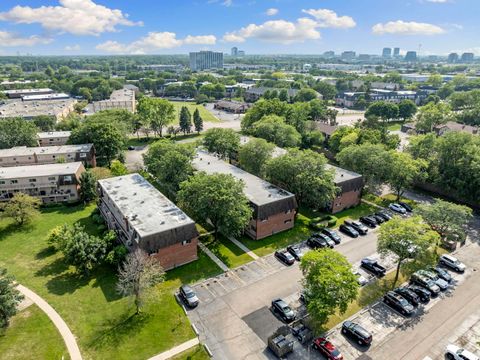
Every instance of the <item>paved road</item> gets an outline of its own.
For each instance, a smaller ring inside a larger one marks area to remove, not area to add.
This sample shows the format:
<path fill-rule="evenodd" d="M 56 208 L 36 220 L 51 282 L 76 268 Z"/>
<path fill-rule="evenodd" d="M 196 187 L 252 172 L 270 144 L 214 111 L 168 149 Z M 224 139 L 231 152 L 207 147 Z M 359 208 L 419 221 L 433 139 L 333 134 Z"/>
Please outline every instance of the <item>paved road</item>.
<path fill-rule="evenodd" d="M 452 332 L 473 314 L 479 310 L 480 300 L 480 271 L 475 270 L 470 277 L 457 288 L 450 297 L 446 298 L 430 309 L 420 322 L 413 327 L 398 330 L 389 336 L 385 342 L 368 354 L 373 359 L 409 360 L 422 359 L 428 356 L 433 359 L 444 359 L 443 351 Z M 475 269 L 479 268 L 480 262 L 480 245 L 472 243 L 459 250 L 457 256 L 469 266 Z"/>

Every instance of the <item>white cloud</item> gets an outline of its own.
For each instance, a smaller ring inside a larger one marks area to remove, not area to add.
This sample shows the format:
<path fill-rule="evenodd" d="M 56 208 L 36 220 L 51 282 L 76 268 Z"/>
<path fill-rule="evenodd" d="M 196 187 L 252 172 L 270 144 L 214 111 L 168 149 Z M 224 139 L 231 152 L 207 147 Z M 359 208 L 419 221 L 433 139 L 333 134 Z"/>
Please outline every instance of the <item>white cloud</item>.
<path fill-rule="evenodd" d="M 142 25 L 142 22 L 133 22 L 128 19 L 128 15 L 117 9 L 111 9 L 105 6 L 96 4 L 91 0 L 59 0 L 59 6 L 42 6 L 35 8 L 28 6 L 16 6 L 8 11 L 0 13 L 0 20 L 9 21 L 16 23 L 27 24 L 38 23 L 46 29 L 70 33 L 77 35 L 98 35 L 105 32 L 115 32 L 118 25 L 129 26 Z"/>
<path fill-rule="evenodd" d="M 449 1 L 447 0 L 426 0 L 427 2 L 436 3 L 446 3 Z"/>
<path fill-rule="evenodd" d="M 356 23 L 352 17 L 348 16 L 338 16 L 334 11 L 327 9 L 309 9 L 307 10 L 303 9 L 302 12 L 310 15 L 316 19 L 318 23 L 318 27 L 327 28 L 352 28 L 356 26 Z"/>
<path fill-rule="evenodd" d="M 233 0 L 208 0 L 207 3 L 210 4 L 220 3 L 220 5 L 222 5 L 226 7 L 229 7 L 233 5 Z"/>
<path fill-rule="evenodd" d="M 0 31 L 0 47 L 14 47 L 29 46 L 33 46 L 39 44 L 47 44 L 52 42 L 53 40 L 49 38 L 44 38 L 37 35 L 33 35 L 28 37 L 22 37 L 11 32 L 5 31 Z"/>
<path fill-rule="evenodd" d="M 69 45 L 65 46 L 64 50 L 67 51 L 80 51 L 81 48 L 80 45 L 76 44 L 77 45 Z"/>
<path fill-rule="evenodd" d="M 138 40 L 128 44 L 122 43 L 115 41 L 107 41 L 96 46 L 96 49 L 110 53 L 135 54 L 142 54 L 152 52 L 156 50 L 169 49 L 178 47 L 184 44 L 193 45 L 214 45 L 216 42 L 216 37 L 213 35 L 207 35 L 195 36 L 189 35 L 184 38 L 186 39 L 177 39 L 176 34 L 172 32 L 151 32 L 147 34 L 147 36 L 143 37 Z"/>
<path fill-rule="evenodd" d="M 302 42 L 306 40 L 313 40 L 322 38 L 320 32 L 315 29 L 319 26 L 314 20 L 306 18 L 299 18 L 296 22 L 292 22 L 283 20 L 278 20 L 268 21 L 259 25 L 251 24 L 237 31 L 224 34 L 223 40 L 229 42 L 244 42 L 247 38 L 252 38 L 270 42 L 274 42 L 287 44 L 295 42 Z"/>
<path fill-rule="evenodd" d="M 436 35 L 445 33 L 445 30 L 439 26 L 427 23 L 411 22 L 407 22 L 400 20 L 388 22 L 384 24 L 380 23 L 373 26 L 371 31 L 375 34 L 380 35 L 386 34 L 405 35 Z"/>
<path fill-rule="evenodd" d="M 278 14 L 279 12 L 280 11 L 276 8 L 271 8 L 267 9 L 267 10 L 265 14 L 268 16 L 274 16 Z"/>

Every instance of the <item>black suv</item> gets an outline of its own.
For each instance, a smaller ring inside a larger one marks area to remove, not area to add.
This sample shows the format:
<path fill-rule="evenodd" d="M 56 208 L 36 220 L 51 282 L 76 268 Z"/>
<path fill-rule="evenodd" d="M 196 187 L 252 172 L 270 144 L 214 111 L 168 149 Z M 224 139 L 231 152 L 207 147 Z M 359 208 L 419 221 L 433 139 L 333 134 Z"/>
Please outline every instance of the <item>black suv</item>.
<path fill-rule="evenodd" d="M 370 216 L 374 218 L 378 225 L 379 225 L 387 221 L 385 218 L 377 214 L 371 214 Z"/>
<path fill-rule="evenodd" d="M 295 259 L 288 251 L 284 250 L 279 250 L 281 251 L 276 251 L 274 255 L 276 258 L 282 262 L 287 265 L 291 265 L 294 264 L 295 260 Z"/>
<path fill-rule="evenodd" d="M 300 261 L 302 256 L 304 255 L 304 253 L 300 246 L 296 245 L 290 245 L 287 247 L 287 251 L 296 259 L 294 260 Z"/>
<path fill-rule="evenodd" d="M 408 204 L 404 202 L 397 202 L 408 212 L 412 212 L 413 210 L 413 208 Z"/>
<path fill-rule="evenodd" d="M 350 236 L 350 237 L 357 238 L 359 235 L 359 233 L 352 227 L 345 224 L 343 224 L 339 226 L 339 230 L 344 233 Z"/>
<path fill-rule="evenodd" d="M 387 221 L 393 218 L 392 217 L 390 214 L 389 214 L 383 211 L 380 211 L 374 214 L 381 217 L 385 220 L 383 221 Z"/>
<path fill-rule="evenodd" d="M 345 223 L 345 225 L 349 226 L 355 229 L 358 233 L 362 235 L 366 235 L 368 233 L 368 229 L 366 226 L 359 222 L 355 221 L 349 221 L 347 220 L 343 223 Z"/>
<path fill-rule="evenodd" d="M 358 220 L 364 224 L 372 228 L 375 228 L 378 224 L 378 223 L 374 217 L 372 216 L 363 216 Z"/>
<path fill-rule="evenodd" d="M 415 293 L 419 298 L 422 303 L 427 303 L 429 302 L 431 297 L 431 293 L 429 291 L 422 287 L 415 285 L 409 285 L 407 288 Z"/>
<path fill-rule="evenodd" d="M 409 289 L 404 287 L 401 287 L 396 289 L 393 291 L 403 297 L 414 306 L 416 307 L 418 306 L 420 302 L 420 298 L 416 293 Z"/>
<path fill-rule="evenodd" d="M 333 230 L 329 229 L 323 229 L 322 228 L 321 233 L 327 236 L 337 244 L 340 244 L 341 240 L 341 239 L 337 232 Z"/>
<path fill-rule="evenodd" d="M 307 244 L 311 249 L 325 248 L 329 247 L 329 245 L 327 241 L 323 238 L 321 238 L 312 236 L 307 240 Z"/>
<path fill-rule="evenodd" d="M 410 281 L 413 284 L 418 285 L 424 288 L 429 291 L 432 297 L 434 297 L 438 295 L 440 291 L 440 287 L 432 280 L 426 277 L 420 275 L 414 274 L 413 274 Z"/>
<path fill-rule="evenodd" d="M 405 316 L 411 316 L 414 312 L 414 306 L 408 302 L 405 298 L 400 295 L 399 295 L 392 291 L 389 291 L 384 297 L 383 301 L 385 303 Z"/>
<path fill-rule="evenodd" d="M 359 345 L 367 346 L 371 344 L 372 340 L 372 335 L 368 331 L 358 324 L 350 321 L 345 321 L 342 325 L 342 333 L 347 336 L 354 339 Z"/>
<path fill-rule="evenodd" d="M 371 273 L 379 277 L 383 277 L 386 273 L 386 269 L 375 260 L 369 258 L 365 258 L 361 260 L 361 267 L 365 269 Z"/>
<path fill-rule="evenodd" d="M 294 320 L 296 316 L 295 313 L 285 301 L 281 299 L 276 299 L 272 301 L 272 311 L 277 314 L 279 315 L 282 320 L 288 323 Z"/>

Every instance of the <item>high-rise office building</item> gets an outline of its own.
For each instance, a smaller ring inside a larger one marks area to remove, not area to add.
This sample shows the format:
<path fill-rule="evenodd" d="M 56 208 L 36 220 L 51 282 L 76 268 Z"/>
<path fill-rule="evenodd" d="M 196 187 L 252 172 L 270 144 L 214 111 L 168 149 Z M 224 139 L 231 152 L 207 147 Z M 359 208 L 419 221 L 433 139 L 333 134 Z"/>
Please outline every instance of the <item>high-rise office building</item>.
<path fill-rule="evenodd" d="M 392 54 L 392 50 L 393 49 L 385 47 L 387 48 L 383 48 L 382 55 L 383 58 L 390 58 Z"/>
<path fill-rule="evenodd" d="M 408 51 L 405 56 L 405 61 L 412 62 L 418 61 L 417 60 L 417 52 L 415 51 Z"/>
<path fill-rule="evenodd" d="M 457 63 L 459 59 L 459 55 L 456 53 L 451 53 L 449 54 L 447 59 L 448 63 Z"/>
<path fill-rule="evenodd" d="M 236 47 L 232 47 L 231 50 L 231 56 L 238 56 L 238 48 Z"/>
<path fill-rule="evenodd" d="M 190 52 L 190 67 L 192 71 L 200 71 L 210 69 L 223 69 L 223 53 L 219 52 L 205 51 L 198 52 Z"/>
<path fill-rule="evenodd" d="M 465 63 L 472 62 L 474 59 L 474 54 L 472 53 L 466 52 L 462 54 L 461 58 L 461 62 Z"/>
<path fill-rule="evenodd" d="M 341 58 L 345 60 L 350 60 L 355 58 L 356 56 L 356 52 L 354 51 L 345 51 L 341 54 Z"/>
<path fill-rule="evenodd" d="M 400 48 L 396 47 L 395 49 L 394 47 L 393 55 L 396 59 L 397 58 L 400 56 Z"/>
<path fill-rule="evenodd" d="M 333 58 L 335 56 L 335 52 L 333 51 L 328 51 L 324 52 L 323 56 L 329 58 Z"/>

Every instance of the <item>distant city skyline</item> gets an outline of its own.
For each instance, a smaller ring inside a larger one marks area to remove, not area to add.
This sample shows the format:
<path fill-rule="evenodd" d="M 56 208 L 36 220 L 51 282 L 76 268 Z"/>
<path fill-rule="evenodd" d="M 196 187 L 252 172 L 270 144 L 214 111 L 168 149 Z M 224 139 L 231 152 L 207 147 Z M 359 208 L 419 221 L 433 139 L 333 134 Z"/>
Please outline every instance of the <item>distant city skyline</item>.
<path fill-rule="evenodd" d="M 343 1 L 325 0 L 320 2 L 311 0 L 222 0 L 160 1 L 154 5 L 149 1 L 122 2 L 109 0 L 2 0 L 0 7 L 0 55 L 32 54 L 36 55 L 123 54 L 187 54 L 192 51 L 209 50 L 230 54 L 232 46 L 243 50 L 248 54 L 321 54 L 332 49 L 337 54 L 350 50 L 360 54 L 375 54 L 381 56 L 383 48 L 400 48 L 402 56 L 408 51 L 417 51 L 419 56 L 471 52 L 480 56 L 480 45 L 477 37 L 480 27 L 474 15 L 480 10 L 480 2 L 473 0 L 385 0 Z"/>

